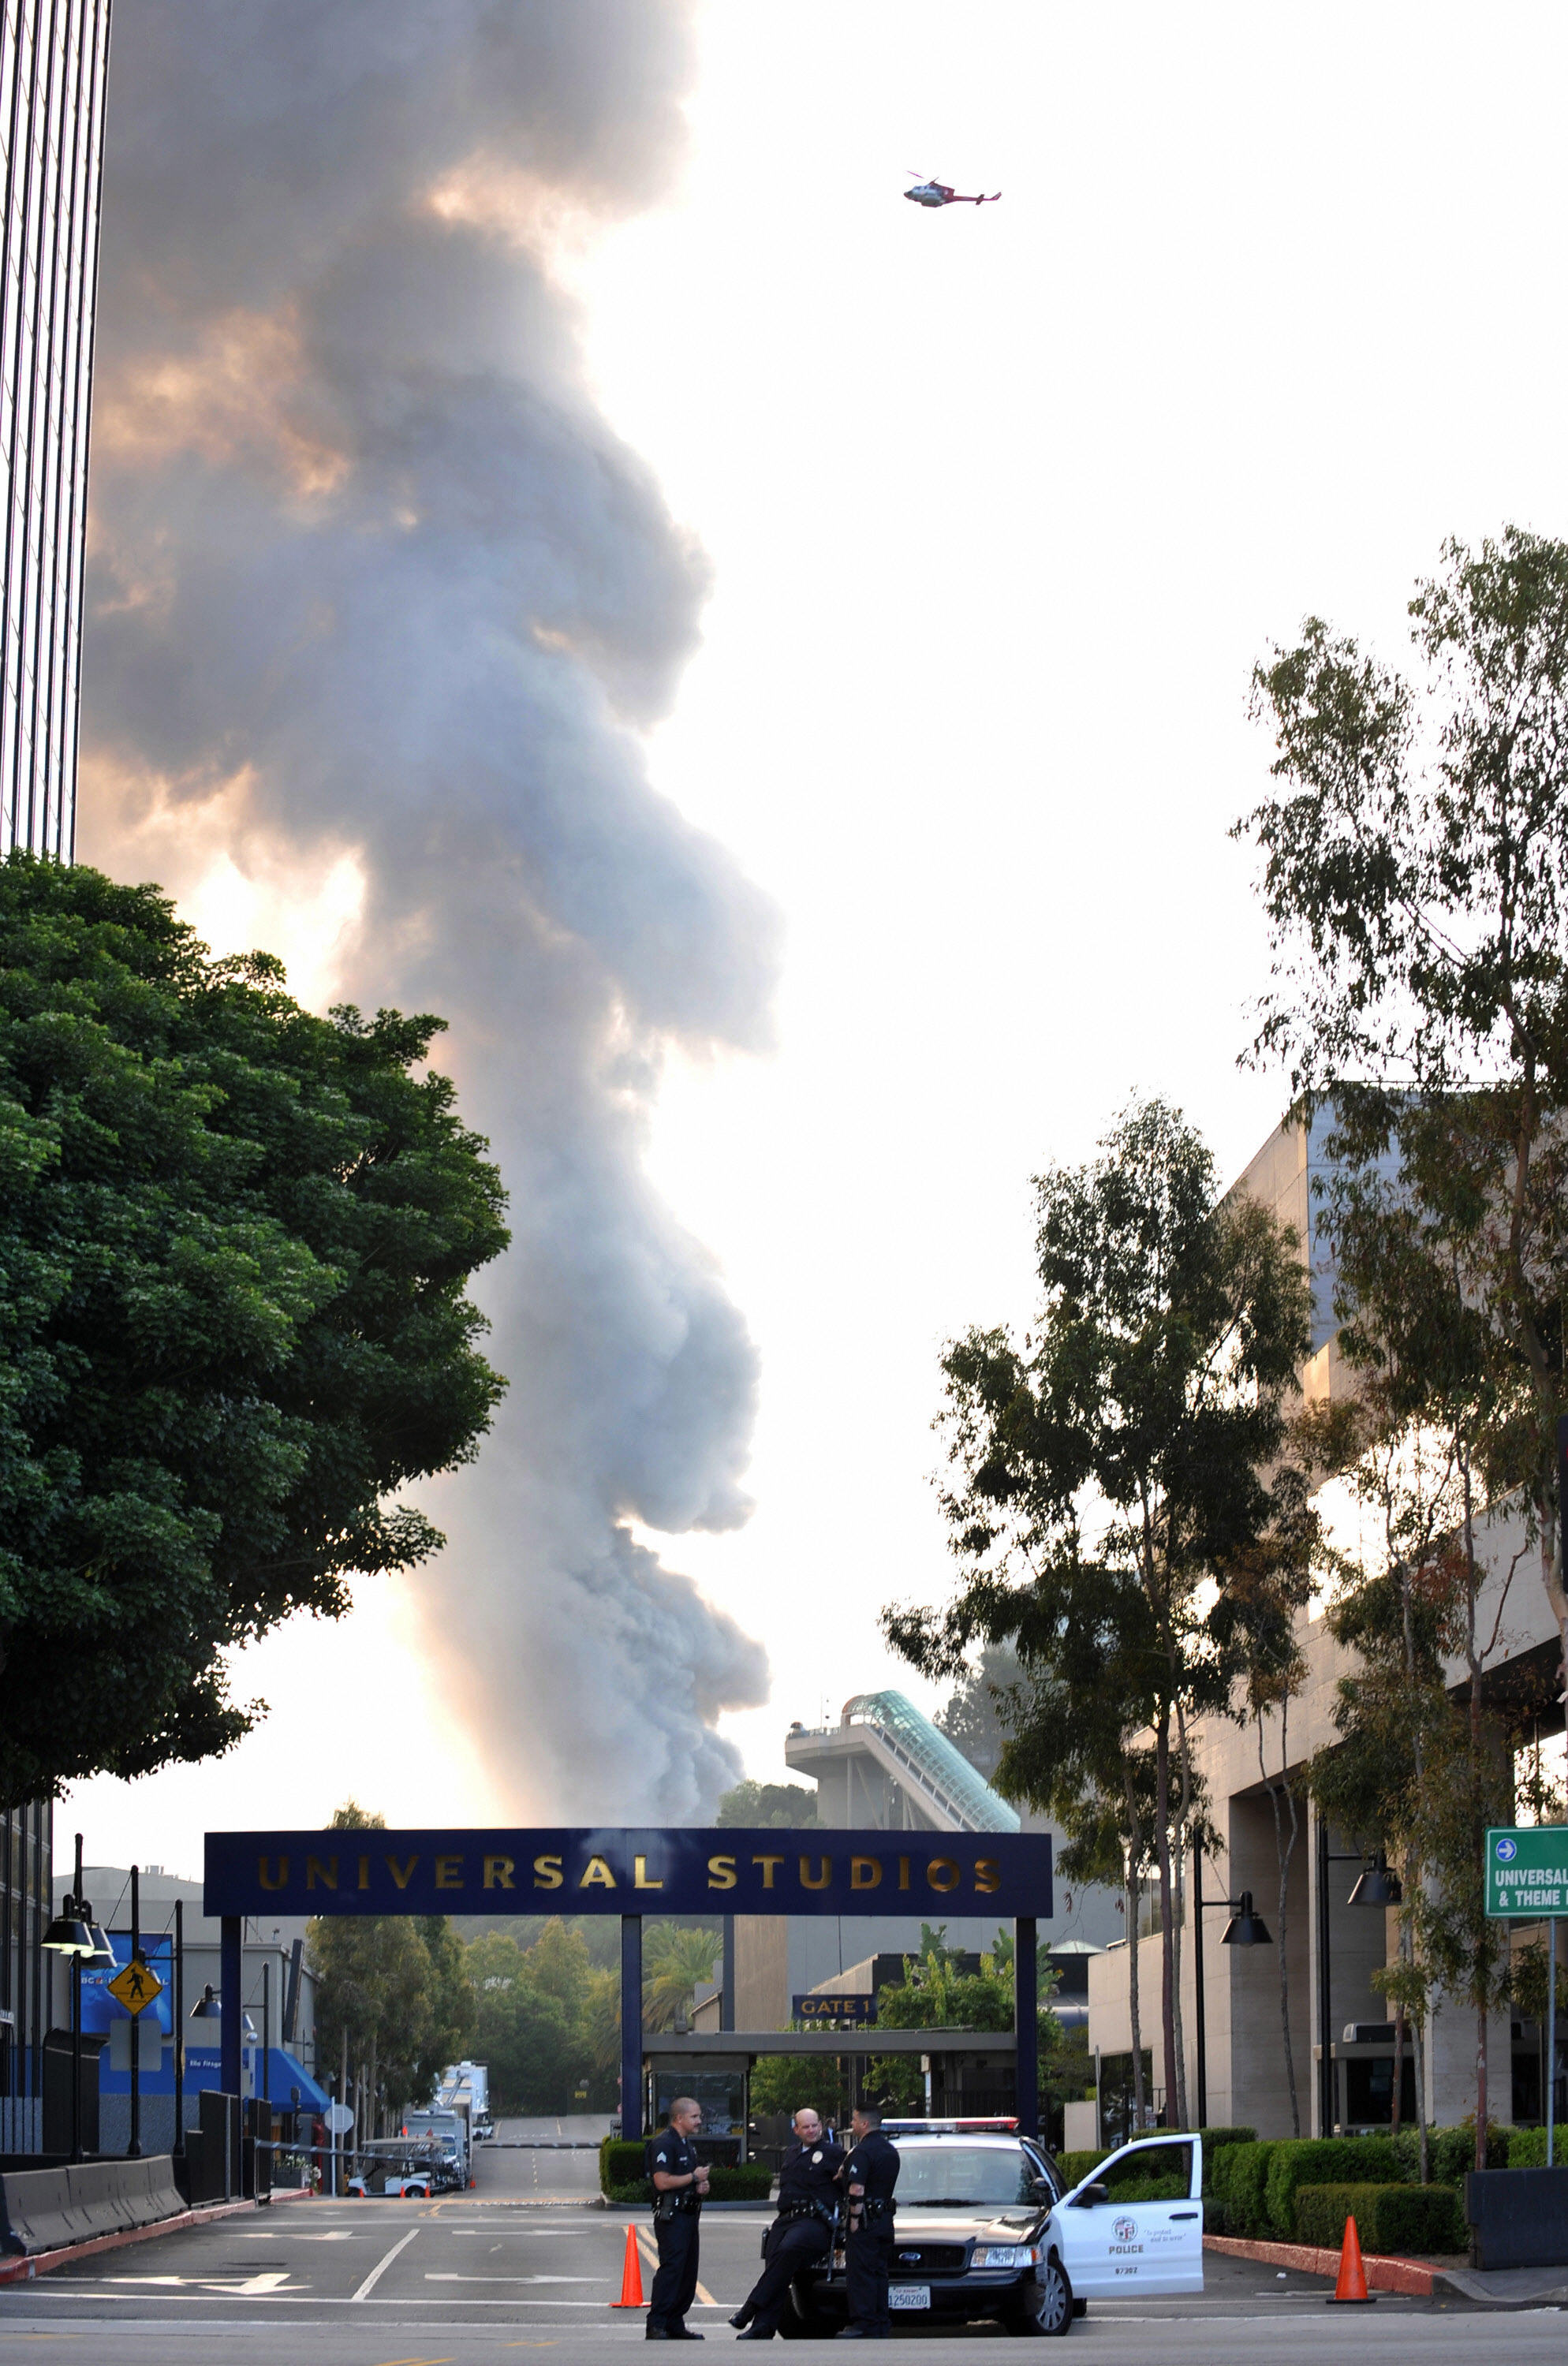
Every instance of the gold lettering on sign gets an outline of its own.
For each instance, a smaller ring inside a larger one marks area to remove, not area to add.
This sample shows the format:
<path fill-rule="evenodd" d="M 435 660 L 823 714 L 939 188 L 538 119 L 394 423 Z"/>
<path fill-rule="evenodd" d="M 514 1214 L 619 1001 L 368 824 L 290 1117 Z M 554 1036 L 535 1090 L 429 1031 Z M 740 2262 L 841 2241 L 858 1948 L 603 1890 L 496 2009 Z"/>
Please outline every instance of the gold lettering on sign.
<path fill-rule="evenodd" d="M 579 1882 L 578 1887 L 601 1886 L 614 1890 L 617 1886 L 615 1877 L 604 1857 L 596 1854 L 590 1857 L 587 1866 Z"/>
<path fill-rule="evenodd" d="M 457 1854 L 437 1855 L 434 1861 L 435 1868 L 434 1885 L 437 1889 L 445 1890 L 460 1888 L 464 1886 L 462 1871 L 463 1858 Z"/>
<path fill-rule="evenodd" d="M 762 1886 L 765 1890 L 772 1890 L 774 1887 L 774 1876 L 777 1868 L 784 1860 L 783 1855 L 760 1854 L 752 1856 L 752 1864 L 762 1867 Z"/>
<path fill-rule="evenodd" d="M 334 1855 L 324 1862 L 314 1855 L 308 1855 L 306 1862 L 306 1887 L 308 1890 L 315 1887 L 319 1878 L 323 1886 L 335 1890 L 338 1885 L 338 1858 Z"/>
<path fill-rule="evenodd" d="M 634 1861 L 634 1887 L 637 1889 L 661 1889 L 664 1885 L 662 1878 L 654 1879 L 648 1876 L 646 1855 L 637 1854 Z"/>
<path fill-rule="evenodd" d="M 281 1888 L 287 1884 L 289 1871 L 289 1858 L 284 1854 L 276 1860 L 277 1870 L 276 1877 L 269 1874 L 269 1859 L 265 1856 L 258 1858 L 258 1873 L 260 1885 L 264 1889 L 274 1890 Z"/>
<path fill-rule="evenodd" d="M 483 1863 L 483 1886 L 486 1889 L 499 1887 L 510 1890 L 513 1888 L 514 1860 L 507 1856 L 491 1855 L 485 1857 Z"/>
<path fill-rule="evenodd" d="M 370 1887 L 369 1866 L 370 1861 L 368 1855 L 362 1854 L 358 1861 L 358 1876 L 357 1887 L 360 1891 L 367 1891 Z"/>
<path fill-rule="evenodd" d="M 949 1892 L 957 1887 L 961 1879 L 959 1865 L 951 1858 L 939 1856 L 927 1861 L 927 1877 L 930 1887 L 941 1892 Z"/>
<path fill-rule="evenodd" d="M 409 1858 L 404 1865 L 400 1867 L 398 1861 L 389 1853 L 385 1861 L 395 1883 L 400 1890 L 405 1890 L 409 1885 L 418 1862 L 417 1854 Z"/>
<path fill-rule="evenodd" d="M 899 1872 L 898 1887 L 902 1892 L 910 1889 L 910 1858 L 906 1855 L 899 1855 Z"/>
<path fill-rule="evenodd" d="M 535 1877 L 534 1887 L 558 1890 L 563 1884 L 562 1860 L 559 1856 L 545 1854 L 535 1858 L 533 1867 Z"/>
<path fill-rule="evenodd" d="M 879 1860 L 874 1857 L 853 1856 L 851 1861 L 851 1887 L 852 1890 L 871 1889 L 879 1886 L 882 1876 L 882 1868 Z"/>
<path fill-rule="evenodd" d="M 708 1888 L 717 1890 L 733 1889 L 737 1885 L 736 1863 L 732 1856 L 716 1854 L 707 1860 Z"/>
<path fill-rule="evenodd" d="M 987 1858 L 979 1858 L 975 1862 L 975 1886 L 977 1891 L 984 1893 L 995 1892 L 999 1887 L 999 1869 L 996 1861 Z"/>
<path fill-rule="evenodd" d="M 799 1860 L 799 1876 L 802 1886 L 814 1890 L 825 1888 L 829 1886 L 831 1876 L 831 1859 L 825 1856 L 818 1859 L 819 1872 L 817 1877 L 813 1877 L 808 1870 L 809 1859 L 802 1854 Z"/>

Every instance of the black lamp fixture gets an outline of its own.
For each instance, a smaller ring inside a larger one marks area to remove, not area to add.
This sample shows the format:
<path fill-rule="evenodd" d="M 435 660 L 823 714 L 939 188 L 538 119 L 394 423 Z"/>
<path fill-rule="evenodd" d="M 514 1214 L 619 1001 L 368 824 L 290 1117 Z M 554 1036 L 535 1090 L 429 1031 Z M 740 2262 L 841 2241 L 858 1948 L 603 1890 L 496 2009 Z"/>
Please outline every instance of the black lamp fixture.
<path fill-rule="evenodd" d="M 72 1895 L 62 1900 L 61 1911 L 52 1918 L 42 1935 L 41 1945 L 66 1957 L 91 1958 L 95 1953 L 96 1944 L 95 1933 L 78 1910 L 78 1900 Z"/>
<path fill-rule="evenodd" d="M 210 1983 L 205 1985 L 202 1997 L 191 2009 L 189 2018 L 206 2020 L 220 2019 L 221 2015 L 220 2000 Z"/>
<path fill-rule="evenodd" d="M 1370 1865 L 1364 1867 L 1347 1901 L 1348 1905 L 1382 1909 L 1403 1903 L 1403 1887 L 1398 1876 L 1388 1867 L 1385 1854 L 1380 1852 Z"/>
<path fill-rule="evenodd" d="M 1251 1890 L 1243 1890 L 1235 1903 L 1231 1917 L 1222 1935 L 1222 1944 L 1249 1946 L 1270 1944 L 1270 1935 L 1261 1917 L 1255 1912 Z"/>

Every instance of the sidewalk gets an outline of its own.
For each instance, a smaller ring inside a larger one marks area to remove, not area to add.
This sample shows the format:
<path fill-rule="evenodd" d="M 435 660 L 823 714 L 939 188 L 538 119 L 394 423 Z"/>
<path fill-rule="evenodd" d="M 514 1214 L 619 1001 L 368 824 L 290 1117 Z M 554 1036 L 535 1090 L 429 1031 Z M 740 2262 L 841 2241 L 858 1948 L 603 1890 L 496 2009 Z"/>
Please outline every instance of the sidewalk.
<path fill-rule="evenodd" d="M 1365 2252 L 1363 2258 L 1369 2290 L 1418 2297 L 1459 2298 L 1479 2307 L 1506 2310 L 1568 2308 L 1568 2266 L 1480 2271 L 1457 2259 L 1406 2258 Z M 1338 2250 L 1289 2243 L 1204 2235 L 1204 2250 L 1323 2277 L 1332 2282 L 1338 2273 Z"/>

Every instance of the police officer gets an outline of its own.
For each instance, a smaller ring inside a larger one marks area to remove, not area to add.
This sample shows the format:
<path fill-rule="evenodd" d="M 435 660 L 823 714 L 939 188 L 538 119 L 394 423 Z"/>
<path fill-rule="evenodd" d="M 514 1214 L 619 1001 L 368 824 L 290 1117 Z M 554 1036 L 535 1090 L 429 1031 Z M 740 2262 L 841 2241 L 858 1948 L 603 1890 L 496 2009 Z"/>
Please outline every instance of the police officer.
<path fill-rule="evenodd" d="M 852 2120 L 852 2148 L 843 2165 L 842 2179 L 851 2214 L 844 2247 L 849 2321 L 839 2338 L 887 2337 L 891 2331 L 888 2301 L 889 2276 L 894 2245 L 894 2193 L 900 2168 L 898 2150 L 882 2132 L 880 2108 L 865 2102 L 856 2108 Z"/>
<path fill-rule="evenodd" d="M 825 2135 L 818 2113 L 807 2107 L 794 2115 L 795 2144 L 786 2154 L 780 2170 L 778 2214 L 764 2241 L 764 2270 L 740 2310 L 729 2320 L 743 2339 L 771 2339 L 778 2326 L 792 2282 L 829 2251 L 838 2191 L 837 2182 L 844 2157 L 841 2147 Z"/>
<path fill-rule="evenodd" d="M 676 2097 L 670 2106 L 668 2125 L 649 2140 L 647 2149 L 648 2169 L 654 2191 L 654 2230 L 660 2263 L 653 2282 L 645 2338 L 703 2339 L 702 2334 L 688 2329 L 683 2320 L 694 2298 L 698 2276 L 700 2206 L 708 2188 L 708 2169 L 699 2161 L 693 2140 L 702 2126 L 702 2109 L 692 2097 Z"/>

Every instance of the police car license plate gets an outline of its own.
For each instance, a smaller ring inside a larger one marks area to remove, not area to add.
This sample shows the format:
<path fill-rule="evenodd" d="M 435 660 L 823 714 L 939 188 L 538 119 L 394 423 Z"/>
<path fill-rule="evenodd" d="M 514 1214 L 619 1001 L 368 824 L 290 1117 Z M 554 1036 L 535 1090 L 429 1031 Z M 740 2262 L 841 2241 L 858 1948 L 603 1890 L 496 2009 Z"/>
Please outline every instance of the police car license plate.
<path fill-rule="evenodd" d="M 931 2287 L 927 2284 L 905 2283 L 890 2283 L 888 2290 L 889 2309 L 930 2310 L 931 2305 Z"/>

